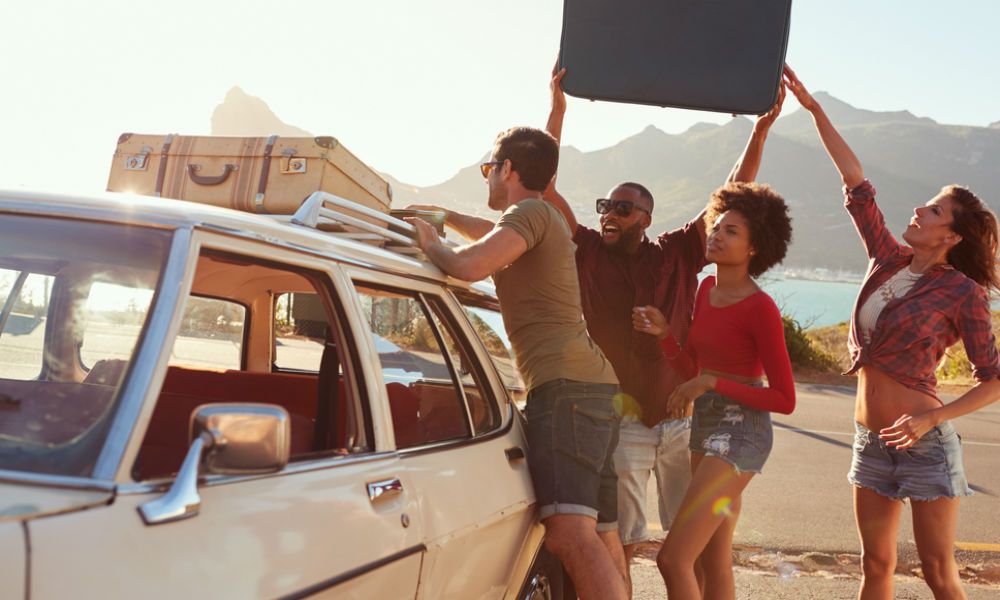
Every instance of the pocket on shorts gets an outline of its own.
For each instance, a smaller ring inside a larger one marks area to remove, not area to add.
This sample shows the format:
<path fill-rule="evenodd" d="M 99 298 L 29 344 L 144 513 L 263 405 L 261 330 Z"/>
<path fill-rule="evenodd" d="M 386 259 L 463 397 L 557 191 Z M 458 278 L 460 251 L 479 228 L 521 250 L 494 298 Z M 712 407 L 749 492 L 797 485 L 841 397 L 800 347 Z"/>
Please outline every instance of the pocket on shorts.
<path fill-rule="evenodd" d="M 947 464 L 947 453 L 945 448 L 945 444 L 948 440 L 941 438 L 936 438 L 923 443 L 919 443 L 907 449 L 903 450 L 911 462 L 924 466 L 942 466 Z"/>
<path fill-rule="evenodd" d="M 582 462 L 596 468 L 601 467 L 609 453 L 613 427 L 616 417 L 613 411 L 603 411 L 574 404 L 572 413 L 573 455 Z"/>

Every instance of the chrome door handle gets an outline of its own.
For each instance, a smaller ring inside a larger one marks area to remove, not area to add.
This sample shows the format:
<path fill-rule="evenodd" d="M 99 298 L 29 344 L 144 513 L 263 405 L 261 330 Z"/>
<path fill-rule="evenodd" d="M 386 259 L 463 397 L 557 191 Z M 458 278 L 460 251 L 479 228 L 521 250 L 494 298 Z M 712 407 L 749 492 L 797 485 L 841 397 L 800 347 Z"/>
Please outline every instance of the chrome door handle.
<path fill-rule="evenodd" d="M 377 500 L 381 500 L 390 499 L 400 495 L 403 491 L 403 486 L 398 478 L 393 478 L 380 481 L 372 482 L 367 483 L 367 490 L 370 501 L 374 503 Z"/>

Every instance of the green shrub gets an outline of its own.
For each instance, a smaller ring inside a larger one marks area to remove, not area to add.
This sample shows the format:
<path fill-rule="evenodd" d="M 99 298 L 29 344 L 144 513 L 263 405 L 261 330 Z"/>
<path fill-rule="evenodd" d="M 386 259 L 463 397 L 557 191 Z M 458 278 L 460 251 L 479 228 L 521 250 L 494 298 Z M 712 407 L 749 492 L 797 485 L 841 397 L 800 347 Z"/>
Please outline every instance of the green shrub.
<path fill-rule="evenodd" d="M 807 330 L 806 334 L 811 344 L 816 350 L 829 356 L 835 362 L 835 371 L 844 372 L 850 368 L 851 364 L 847 349 L 847 340 L 849 331 L 849 323 L 845 321 L 838 324 Z"/>
<path fill-rule="evenodd" d="M 783 314 L 782 318 L 784 329 L 785 341 L 791 363 L 793 367 L 814 369 L 824 371 L 833 371 L 838 370 L 838 362 L 834 356 L 816 347 L 810 337 L 796 320 Z"/>

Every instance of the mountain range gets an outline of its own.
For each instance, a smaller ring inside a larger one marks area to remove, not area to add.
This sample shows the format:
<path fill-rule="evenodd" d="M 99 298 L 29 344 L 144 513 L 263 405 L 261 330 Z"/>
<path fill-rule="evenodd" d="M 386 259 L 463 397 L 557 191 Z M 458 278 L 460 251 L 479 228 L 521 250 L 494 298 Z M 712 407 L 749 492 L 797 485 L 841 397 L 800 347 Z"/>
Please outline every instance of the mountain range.
<path fill-rule="evenodd" d="M 1000 120 L 987 127 L 943 125 L 907 112 L 876 112 L 854 107 L 820 91 L 814 95 L 857 155 L 878 192 L 878 202 L 893 233 L 901 234 L 915 206 L 924 204 L 945 185 L 956 183 L 968 186 L 997 212 L 1000 206 Z M 561 151 L 557 186 L 583 224 L 596 227 L 595 199 L 603 196 L 620 181 L 636 181 L 649 188 L 655 199 L 653 223 L 647 232 L 650 237 L 679 226 L 700 212 L 713 190 L 723 183 L 746 143 L 754 123 L 747 117 L 737 117 L 722 125 L 700 123 L 679 134 L 668 134 L 652 126 L 607 148 L 586 152 L 565 145 Z M 863 271 L 867 261 L 856 233 L 843 207 L 842 184 L 817 135 L 808 112 L 798 108 L 779 117 L 769 134 L 757 180 L 772 185 L 788 202 L 793 220 L 793 241 L 783 265 L 787 267 Z M 446 182 L 426 187 L 411 186 L 382 172 L 393 188 L 393 208 L 402 208 L 413 203 L 432 204 L 493 218 L 497 215 L 486 207 L 486 190 L 477 165 L 486 157 L 470 157 L 471 163 Z M 212 115 L 213 135 L 311 135 L 280 120 L 263 102 L 234 87 Z M 572 113 L 567 115 L 566 131 L 573 127 Z"/>

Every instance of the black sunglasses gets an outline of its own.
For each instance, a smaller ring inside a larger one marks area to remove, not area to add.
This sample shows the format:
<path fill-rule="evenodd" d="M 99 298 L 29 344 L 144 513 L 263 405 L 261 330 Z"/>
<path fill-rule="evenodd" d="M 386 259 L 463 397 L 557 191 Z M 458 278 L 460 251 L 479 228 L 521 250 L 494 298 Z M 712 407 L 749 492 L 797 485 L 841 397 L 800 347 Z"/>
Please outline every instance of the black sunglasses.
<path fill-rule="evenodd" d="M 500 160 L 498 161 L 493 161 L 485 162 L 480 165 L 481 172 L 484 178 L 488 178 L 493 168 L 498 167 L 504 164 L 505 160 Z"/>
<path fill-rule="evenodd" d="M 601 198 L 596 200 L 596 211 L 600 214 L 609 214 L 613 209 L 617 216 L 624 217 L 629 217 L 634 209 L 641 210 L 648 214 L 652 213 L 647 209 L 637 205 L 634 202 L 625 200 L 613 200 Z"/>

